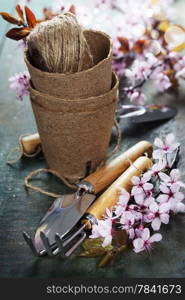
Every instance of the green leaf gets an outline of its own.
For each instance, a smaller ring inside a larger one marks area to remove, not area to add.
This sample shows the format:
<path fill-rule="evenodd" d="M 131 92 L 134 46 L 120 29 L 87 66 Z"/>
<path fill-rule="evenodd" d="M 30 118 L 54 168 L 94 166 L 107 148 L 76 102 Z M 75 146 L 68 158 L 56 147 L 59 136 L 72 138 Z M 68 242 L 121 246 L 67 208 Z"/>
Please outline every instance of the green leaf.
<path fill-rule="evenodd" d="M 91 250 L 87 251 L 85 251 L 79 254 L 80 257 L 91 257 L 91 258 L 95 257 L 99 257 L 104 255 L 108 252 L 103 249 L 94 249 L 92 248 Z"/>
<path fill-rule="evenodd" d="M 83 257 L 97 257 L 102 256 L 113 249 L 113 246 L 111 245 L 104 247 L 102 246 L 103 240 L 102 238 L 98 238 L 94 239 L 88 238 L 90 239 L 86 239 L 82 245 L 84 251 L 78 256 Z"/>
<path fill-rule="evenodd" d="M 122 252 L 126 249 L 127 249 L 127 245 L 122 245 L 121 247 L 117 248 L 116 247 L 108 252 L 106 254 L 100 261 L 98 265 L 99 268 L 108 267 L 113 265 L 113 264 L 120 254 Z"/>

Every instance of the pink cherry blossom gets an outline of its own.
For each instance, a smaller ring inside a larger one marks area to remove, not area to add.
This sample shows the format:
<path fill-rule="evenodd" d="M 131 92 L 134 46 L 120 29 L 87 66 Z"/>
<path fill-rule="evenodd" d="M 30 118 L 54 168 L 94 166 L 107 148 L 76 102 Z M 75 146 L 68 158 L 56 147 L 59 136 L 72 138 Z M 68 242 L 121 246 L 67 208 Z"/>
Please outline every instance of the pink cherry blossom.
<path fill-rule="evenodd" d="M 134 228 L 130 228 L 127 232 L 129 239 L 133 240 L 135 237 L 135 232 Z"/>
<path fill-rule="evenodd" d="M 176 183 L 180 186 L 183 187 L 185 187 L 185 184 L 181 181 L 179 181 L 180 177 L 180 171 L 177 169 L 172 169 L 172 172 L 171 170 L 170 175 L 165 174 L 167 173 L 160 172 L 159 175 L 160 179 L 168 186 L 170 186 Z"/>
<path fill-rule="evenodd" d="M 128 92 L 127 95 L 131 102 L 141 105 L 145 105 L 144 104 L 146 100 L 146 96 L 143 93 L 141 89 L 133 89 L 133 90 Z"/>
<path fill-rule="evenodd" d="M 164 203 L 159 205 L 155 202 L 154 202 L 150 204 L 149 209 L 150 211 L 148 215 L 147 214 L 145 220 L 147 221 L 148 218 L 148 222 L 151 222 L 151 226 L 153 229 L 153 230 L 157 231 L 160 229 L 161 223 L 168 224 L 169 222 L 169 214 L 171 206 L 169 202 L 168 203 Z"/>
<path fill-rule="evenodd" d="M 168 76 L 162 73 L 159 73 L 156 77 L 154 82 L 156 89 L 157 89 L 161 92 L 163 92 L 170 88 L 172 85 L 170 81 Z"/>
<path fill-rule="evenodd" d="M 149 250 L 151 249 L 154 242 L 158 242 L 161 241 L 162 237 L 162 235 L 158 233 L 156 233 L 151 236 L 150 235 L 150 230 L 147 228 L 145 228 L 141 234 L 141 237 L 137 238 L 133 240 L 133 245 L 134 249 L 133 250 L 137 253 L 138 253 L 145 250 Z"/>
<path fill-rule="evenodd" d="M 28 72 L 26 71 L 24 72 L 19 74 L 15 74 L 15 75 L 9 78 L 10 84 L 11 82 L 10 87 L 11 89 L 15 90 L 17 98 L 21 100 L 23 100 L 23 98 L 29 94 L 28 88 L 29 86 L 29 81 L 30 77 Z"/>
<path fill-rule="evenodd" d="M 143 213 L 141 211 L 141 207 L 138 205 L 132 204 L 128 206 L 128 211 L 132 212 L 133 216 L 134 214 L 135 221 L 141 221 L 143 217 Z"/>
<path fill-rule="evenodd" d="M 160 138 L 156 138 L 154 142 L 154 145 L 158 147 L 159 149 L 153 151 L 153 158 L 156 159 L 164 159 L 167 153 L 169 153 L 173 151 L 179 147 L 179 143 L 177 143 L 175 142 L 175 138 L 173 134 L 171 133 L 167 135 L 165 139 L 165 142 L 163 142 Z"/>
<path fill-rule="evenodd" d="M 152 184 L 148 182 L 151 178 L 151 175 L 147 173 L 145 173 L 142 177 L 138 177 L 136 176 L 132 177 L 132 182 L 134 186 L 133 187 L 131 193 L 134 197 L 135 200 L 137 204 L 142 205 L 140 204 L 144 205 L 144 201 L 152 201 L 152 196 L 151 191 L 153 188 L 153 184 Z"/>
<path fill-rule="evenodd" d="M 171 212 L 172 210 L 175 214 L 180 213 L 185 213 L 185 204 L 180 201 L 180 200 L 178 201 L 173 199 L 173 201 L 172 199 L 170 203 L 171 205 Z"/>
<path fill-rule="evenodd" d="M 149 63 L 147 61 L 143 60 L 136 59 L 133 64 L 131 69 L 126 69 L 125 71 L 125 75 L 134 85 L 137 80 L 146 80 L 151 72 L 151 67 Z"/>
<path fill-rule="evenodd" d="M 130 193 L 129 193 L 123 188 L 122 187 L 120 194 L 119 199 L 118 197 L 118 202 L 115 209 L 115 213 L 118 217 L 119 216 L 126 210 L 128 202 L 129 202 L 130 198 Z"/>
<path fill-rule="evenodd" d="M 177 58 L 177 62 L 174 64 L 174 68 L 177 72 L 180 71 L 184 70 L 185 68 L 185 57 L 181 56 Z"/>
<path fill-rule="evenodd" d="M 138 239 L 139 236 L 140 238 L 145 228 L 143 224 L 141 223 L 135 230 L 135 235 Z"/>
<path fill-rule="evenodd" d="M 176 71 L 176 75 L 175 76 L 177 79 L 181 77 L 181 78 L 185 79 L 185 58 L 183 56 L 179 56 L 178 58 L 177 56 L 176 63 L 174 65 L 174 70 Z"/>
<path fill-rule="evenodd" d="M 92 235 L 91 233 L 90 238 L 103 238 L 104 240 L 102 246 L 105 247 L 106 247 L 111 244 L 112 240 L 112 223 L 111 219 L 108 218 L 104 220 L 97 220 L 97 224 L 94 224 L 92 228 Z"/>
<path fill-rule="evenodd" d="M 183 200 L 184 199 L 184 195 L 183 193 L 178 190 L 180 190 L 180 186 L 178 184 L 174 184 L 169 187 L 163 183 L 160 186 L 160 191 L 164 194 L 160 194 L 157 199 L 158 202 L 162 203 L 171 202 L 169 203 L 179 202 Z"/>
<path fill-rule="evenodd" d="M 166 167 L 166 163 L 167 164 L 165 159 L 162 159 L 160 160 L 152 166 L 152 167 L 147 173 L 151 176 L 158 176 L 162 170 Z"/>
<path fill-rule="evenodd" d="M 122 225 L 122 229 L 127 230 L 129 230 L 132 226 L 134 224 L 135 220 L 134 214 L 131 214 L 133 213 L 129 211 L 125 211 L 121 216 L 120 222 Z"/>

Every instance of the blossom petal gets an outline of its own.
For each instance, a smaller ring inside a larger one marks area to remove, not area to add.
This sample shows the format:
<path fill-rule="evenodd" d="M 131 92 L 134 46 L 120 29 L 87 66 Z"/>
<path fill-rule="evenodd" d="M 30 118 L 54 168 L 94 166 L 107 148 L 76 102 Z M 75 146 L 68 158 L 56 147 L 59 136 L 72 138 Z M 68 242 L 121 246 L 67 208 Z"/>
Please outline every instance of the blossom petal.
<path fill-rule="evenodd" d="M 142 238 L 138 238 L 133 240 L 133 245 L 135 249 L 134 248 L 134 252 L 136 249 L 136 253 L 137 252 L 143 251 L 142 250 L 144 246 L 144 242 Z"/>
<path fill-rule="evenodd" d="M 169 218 L 170 218 L 169 214 L 164 214 L 166 213 L 160 215 L 160 219 L 162 223 L 167 224 L 169 223 Z"/>
<path fill-rule="evenodd" d="M 144 201 L 145 196 L 143 191 L 140 193 L 135 193 L 134 196 L 135 202 L 140 205 L 142 205 Z"/>
<path fill-rule="evenodd" d="M 172 207 L 172 211 L 175 213 L 185 213 L 185 204 L 180 202 L 178 203 L 177 203 Z"/>
<path fill-rule="evenodd" d="M 158 150 L 154 150 L 152 155 L 154 159 L 160 159 L 160 160 L 164 158 L 164 151 L 161 149 L 156 149 Z"/>
<path fill-rule="evenodd" d="M 155 199 L 151 196 L 150 196 L 146 198 L 144 202 L 144 205 L 148 207 L 149 205 L 155 201 Z"/>
<path fill-rule="evenodd" d="M 151 177 L 150 173 L 147 172 L 143 174 L 142 179 L 141 178 L 142 183 L 144 183 L 148 182 L 151 178 Z"/>
<path fill-rule="evenodd" d="M 175 139 L 175 137 L 173 133 L 171 133 L 167 135 L 165 140 L 165 144 L 169 146 L 170 146 L 174 143 Z"/>
<path fill-rule="evenodd" d="M 170 181 L 171 180 L 170 176 L 169 176 L 166 174 L 162 172 L 160 172 L 159 175 L 160 179 L 166 183 Z"/>
<path fill-rule="evenodd" d="M 165 213 L 169 211 L 171 207 L 170 203 L 168 202 L 166 203 L 164 203 L 160 205 L 159 210 L 160 213 Z"/>
<path fill-rule="evenodd" d="M 111 244 L 112 240 L 112 236 L 110 235 L 106 237 L 103 242 L 102 246 L 105 247 L 109 246 Z"/>
<path fill-rule="evenodd" d="M 154 231 L 156 231 L 160 229 L 161 224 L 161 220 L 158 218 L 156 218 L 152 221 L 151 225 Z"/>
<path fill-rule="evenodd" d="M 155 138 L 154 143 L 155 146 L 161 148 L 165 145 L 164 144 L 163 141 L 159 138 Z"/>
<path fill-rule="evenodd" d="M 148 228 L 144 228 L 143 232 L 141 234 L 141 238 L 145 241 L 149 239 L 150 237 L 150 230 Z"/>
<path fill-rule="evenodd" d="M 143 187 L 145 191 L 149 191 L 153 189 L 153 184 L 147 182 L 147 183 L 144 184 Z"/>
<path fill-rule="evenodd" d="M 99 220 L 98 223 L 98 230 L 101 236 L 104 237 L 105 237 L 110 234 L 112 227 L 112 221 L 111 223 L 109 219 L 107 220 Z"/>
<path fill-rule="evenodd" d="M 180 189 L 180 185 L 178 183 L 174 183 L 170 186 L 170 190 L 174 193 L 178 192 Z"/>
<path fill-rule="evenodd" d="M 180 192 L 176 192 L 178 193 L 175 193 L 175 200 L 179 202 L 183 200 L 185 196 L 184 193 Z"/>
<path fill-rule="evenodd" d="M 140 178 L 137 176 L 133 176 L 131 180 L 134 185 L 138 185 L 140 182 Z"/>
<path fill-rule="evenodd" d="M 176 182 L 180 177 L 180 171 L 177 169 L 173 169 L 170 173 L 170 174 L 172 181 Z"/>
<path fill-rule="evenodd" d="M 158 211 L 159 207 L 157 203 L 155 202 L 154 202 L 150 204 L 149 208 L 151 212 L 156 213 Z"/>
<path fill-rule="evenodd" d="M 168 186 L 162 183 L 160 186 L 160 191 L 167 194 L 170 192 L 170 189 L 167 187 Z"/>
<path fill-rule="evenodd" d="M 158 233 L 157 233 L 153 235 L 152 235 L 150 239 L 150 242 L 154 243 L 152 242 L 158 242 L 162 240 L 162 235 Z"/>
<path fill-rule="evenodd" d="M 169 200 L 169 196 L 166 194 L 160 194 L 157 199 L 158 202 L 160 203 L 164 203 L 168 201 Z"/>
<path fill-rule="evenodd" d="M 165 158 L 161 159 L 157 162 L 159 163 L 154 164 L 156 165 L 156 169 L 159 171 L 163 170 L 166 166 L 167 164 L 167 162 Z"/>
<path fill-rule="evenodd" d="M 117 217 L 121 216 L 121 214 L 125 211 L 125 207 L 121 205 L 118 205 L 116 206 L 114 211 Z"/>
<path fill-rule="evenodd" d="M 100 235 L 98 229 L 98 225 L 96 224 L 95 223 L 92 227 L 92 234 L 88 237 L 92 238 L 96 238 L 100 237 Z"/>
<path fill-rule="evenodd" d="M 109 218 L 112 218 L 112 211 L 107 208 L 106 209 L 106 213 Z"/>
<path fill-rule="evenodd" d="M 135 232 L 133 228 L 131 228 L 131 230 L 130 228 L 128 232 L 129 234 L 129 239 L 132 239 L 133 240 L 135 236 Z"/>
<path fill-rule="evenodd" d="M 130 195 L 128 192 L 129 195 L 128 196 L 125 194 L 121 194 L 119 197 L 118 203 L 122 205 L 127 205 L 128 202 L 130 197 Z"/>

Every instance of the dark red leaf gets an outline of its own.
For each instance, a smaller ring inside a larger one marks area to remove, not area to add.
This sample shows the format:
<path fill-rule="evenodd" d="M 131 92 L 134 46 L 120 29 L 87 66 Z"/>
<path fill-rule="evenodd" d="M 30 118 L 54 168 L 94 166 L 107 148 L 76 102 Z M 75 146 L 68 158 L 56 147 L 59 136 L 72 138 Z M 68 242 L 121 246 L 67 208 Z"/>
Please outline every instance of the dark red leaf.
<path fill-rule="evenodd" d="M 16 11 L 19 17 L 24 24 L 25 21 L 23 11 L 20 6 L 21 5 L 17 5 L 16 7 Z"/>
<path fill-rule="evenodd" d="M 0 12 L 0 16 L 1 15 L 3 19 L 12 24 L 20 26 L 23 25 L 22 21 L 19 20 L 14 17 L 8 13 L 4 12 Z"/>
<path fill-rule="evenodd" d="M 140 40 L 136 41 L 133 47 L 133 51 L 140 54 L 143 53 L 144 49 L 146 48 L 147 42 L 146 40 Z"/>
<path fill-rule="evenodd" d="M 27 23 L 29 27 L 33 28 L 35 27 L 37 23 L 36 18 L 33 12 L 26 6 L 25 7 L 25 11 L 26 15 Z"/>
<path fill-rule="evenodd" d="M 31 30 L 31 28 L 27 27 L 24 27 L 20 28 L 13 28 L 7 32 L 6 37 L 11 38 L 9 39 L 17 40 L 17 41 L 22 39 L 26 37 L 28 34 L 29 36 L 29 34 Z"/>
<path fill-rule="evenodd" d="M 119 37 L 117 38 L 121 45 L 119 49 L 121 51 L 124 53 L 128 53 L 130 49 L 129 42 L 127 38 L 121 37 Z"/>

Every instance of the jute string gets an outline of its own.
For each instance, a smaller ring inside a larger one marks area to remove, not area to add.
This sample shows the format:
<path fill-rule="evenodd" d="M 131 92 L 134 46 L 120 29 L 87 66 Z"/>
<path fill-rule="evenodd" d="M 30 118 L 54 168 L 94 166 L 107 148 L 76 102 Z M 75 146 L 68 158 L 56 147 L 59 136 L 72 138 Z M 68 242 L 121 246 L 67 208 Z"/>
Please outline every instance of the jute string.
<path fill-rule="evenodd" d="M 6 161 L 6 163 L 11 165 L 16 163 L 17 162 L 21 159 L 23 155 L 27 157 L 31 157 L 30 158 L 37 156 L 37 154 L 41 152 L 42 148 L 41 150 L 41 145 L 38 146 L 36 150 L 33 154 L 29 154 L 25 152 L 22 144 L 22 138 L 31 135 L 29 134 L 24 134 L 19 137 L 19 146 L 12 149 L 7 156 Z M 12 153 L 17 153 L 19 154 L 17 158 L 15 159 L 11 159 L 11 156 L 14 154 Z"/>
<path fill-rule="evenodd" d="M 93 58 L 91 54 L 90 49 L 83 33 L 83 28 L 79 25 L 75 16 L 70 13 L 65 13 L 67 14 L 62 14 L 56 17 L 51 20 L 38 24 L 32 31 L 29 36 L 27 40 L 28 44 L 28 49 L 29 55 L 34 65 L 43 71 L 47 71 L 53 73 L 73 73 L 88 69 L 93 66 Z"/>
<path fill-rule="evenodd" d="M 76 190 L 79 187 L 77 186 L 81 179 L 82 178 L 78 178 L 74 184 L 72 183 L 66 178 L 60 175 L 55 171 L 54 170 L 41 168 L 42 169 L 40 169 L 33 171 L 25 178 L 24 183 L 26 187 L 27 188 L 31 189 L 44 195 L 49 196 L 54 198 L 58 198 L 62 196 L 62 195 L 46 191 L 43 189 L 39 187 L 37 187 L 31 184 L 30 181 L 37 175 L 41 173 L 50 173 L 54 175 L 63 181 L 66 186 L 68 186 L 68 187 Z M 116 144 L 114 148 L 111 152 L 112 153 L 107 154 L 106 159 L 102 162 L 100 164 L 97 168 L 98 169 L 104 165 L 107 159 L 111 157 L 112 155 L 116 153 L 120 146 L 121 140 L 121 131 L 120 126 L 115 117 L 114 121 L 114 125 L 116 129 Z"/>

